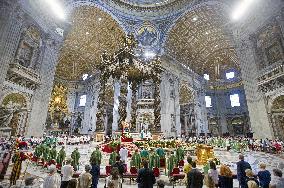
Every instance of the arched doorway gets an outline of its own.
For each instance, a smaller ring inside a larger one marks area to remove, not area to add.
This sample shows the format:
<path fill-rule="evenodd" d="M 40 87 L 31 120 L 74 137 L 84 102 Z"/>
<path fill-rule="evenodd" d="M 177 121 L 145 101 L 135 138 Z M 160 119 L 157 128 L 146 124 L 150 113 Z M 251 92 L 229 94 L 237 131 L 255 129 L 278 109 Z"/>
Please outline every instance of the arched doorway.
<path fill-rule="evenodd" d="M 282 95 L 278 97 L 273 101 L 271 109 L 271 117 L 272 127 L 274 134 L 275 138 L 284 139 L 284 95 Z"/>
<path fill-rule="evenodd" d="M 1 104 L 0 111 L 0 131 L 8 136 L 15 136 L 19 134 L 21 135 L 24 134 L 26 125 L 27 117 L 27 104 L 26 100 L 24 96 L 18 93 L 11 93 L 6 96 L 3 100 Z"/>

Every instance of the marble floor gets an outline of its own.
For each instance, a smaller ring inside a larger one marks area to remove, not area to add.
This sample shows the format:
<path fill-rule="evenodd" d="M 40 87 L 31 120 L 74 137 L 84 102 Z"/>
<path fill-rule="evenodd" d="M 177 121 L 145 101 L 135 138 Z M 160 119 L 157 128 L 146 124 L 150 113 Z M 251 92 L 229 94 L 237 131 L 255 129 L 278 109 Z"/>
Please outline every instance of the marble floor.
<path fill-rule="evenodd" d="M 245 158 L 251 165 L 254 171 L 257 172 L 258 170 L 258 165 L 261 161 L 267 164 L 267 169 L 272 171 L 272 169 L 277 167 L 279 163 L 284 163 L 284 155 L 276 155 L 268 154 L 260 152 L 244 152 Z M 71 146 L 67 146 L 66 149 L 67 156 L 68 158 L 77 146 L 81 155 L 80 162 L 80 172 L 84 170 L 84 165 L 89 163 L 88 162 L 91 154 L 96 147 L 97 143 L 90 143 L 92 144 L 85 145 Z M 214 149 L 215 156 L 221 160 L 221 162 L 230 166 L 233 172 L 236 172 L 236 162 L 238 161 L 238 157 L 239 153 L 234 152 L 230 152 L 220 149 Z M 40 178 L 44 178 L 47 174 L 47 170 L 29 163 L 23 163 L 23 171 L 26 170 L 26 174 L 36 176 Z M 101 173 L 105 173 L 105 167 L 108 163 L 109 155 L 105 154 L 102 161 L 101 168 Z M 8 182 L 9 175 L 11 171 L 11 166 L 10 166 L 5 177 L 5 181 L 1 182 L 3 186 L 5 184 Z M 129 186 L 129 180 L 126 180 L 123 186 L 128 188 L 137 187 L 135 183 Z M 99 183 L 99 188 L 104 188 L 104 181 L 102 178 Z M 234 180 L 234 187 L 238 187 L 238 182 Z M 161 178 L 167 181 L 167 177 L 162 174 Z M 186 186 L 176 186 L 174 187 L 181 188 Z M 173 187 L 172 185 L 165 187 Z M 203 167 L 199 166 L 200 170 Z"/>

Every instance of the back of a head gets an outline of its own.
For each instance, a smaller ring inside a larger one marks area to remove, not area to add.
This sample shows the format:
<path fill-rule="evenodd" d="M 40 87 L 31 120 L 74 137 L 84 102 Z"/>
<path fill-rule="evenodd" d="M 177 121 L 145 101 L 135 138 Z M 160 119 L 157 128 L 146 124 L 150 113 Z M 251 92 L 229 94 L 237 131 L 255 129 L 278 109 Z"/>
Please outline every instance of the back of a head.
<path fill-rule="evenodd" d="M 117 167 L 113 167 L 110 174 L 112 175 L 112 179 L 115 179 L 113 180 L 118 179 L 119 175 L 119 169 Z"/>
<path fill-rule="evenodd" d="M 216 170 L 216 164 L 212 161 L 209 162 L 210 169 Z"/>
<path fill-rule="evenodd" d="M 274 175 L 278 177 L 282 177 L 283 174 L 281 170 L 279 169 L 273 169 L 273 171 Z"/>
<path fill-rule="evenodd" d="M 187 157 L 187 161 L 190 165 L 192 162 L 192 157 L 190 156 Z"/>
<path fill-rule="evenodd" d="M 192 163 L 192 167 L 195 168 L 196 168 L 196 162 L 194 160 Z"/>
<path fill-rule="evenodd" d="M 116 159 L 116 161 L 120 161 L 121 157 L 119 156 L 117 156 Z"/>
<path fill-rule="evenodd" d="M 88 163 L 86 166 L 85 164 L 85 170 L 86 172 L 90 172 L 91 171 L 91 167 Z"/>
<path fill-rule="evenodd" d="M 244 160 L 244 157 L 241 153 L 239 156 L 239 160 Z"/>
<path fill-rule="evenodd" d="M 254 175 L 252 170 L 250 169 L 246 169 L 245 172 L 247 177 L 253 177 Z"/>
<path fill-rule="evenodd" d="M 220 174 L 221 176 L 232 177 L 232 172 L 229 167 L 225 165 L 221 165 L 220 170 Z"/>
<path fill-rule="evenodd" d="M 148 161 L 147 160 L 143 160 L 143 162 L 142 163 L 144 168 L 148 168 Z"/>
<path fill-rule="evenodd" d="M 71 179 L 68 184 L 67 188 L 77 188 L 77 179 Z"/>
<path fill-rule="evenodd" d="M 50 165 L 52 166 L 49 166 L 48 170 L 50 174 L 52 174 L 56 173 L 57 170 L 55 165 Z"/>
<path fill-rule="evenodd" d="M 29 177 L 25 179 L 25 186 L 29 186 L 33 185 L 34 181 L 35 178 L 33 177 Z"/>

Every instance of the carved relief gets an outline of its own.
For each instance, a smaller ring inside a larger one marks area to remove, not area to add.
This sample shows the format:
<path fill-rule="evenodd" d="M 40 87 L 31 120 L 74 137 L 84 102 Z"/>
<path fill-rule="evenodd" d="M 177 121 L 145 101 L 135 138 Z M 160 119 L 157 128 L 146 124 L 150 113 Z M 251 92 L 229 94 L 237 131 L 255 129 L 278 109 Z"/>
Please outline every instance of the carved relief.
<path fill-rule="evenodd" d="M 283 40 L 281 29 L 275 20 L 272 20 L 269 24 L 265 26 L 255 33 L 251 38 L 254 44 L 255 48 L 256 58 L 258 63 L 258 67 L 261 69 L 278 62 L 284 59 Z"/>
<path fill-rule="evenodd" d="M 15 59 L 16 63 L 18 63 L 23 66 L 29 68 L 34 68 L 35 62 L 37 59 L 39 50 L 40 40 L 40 33 L 38 29 L 33 26 L 29 26 L 29 27 L 24 29 L 22 33 L 21 37 L 17 51 Z"/>
<path fill-rule="evenodd" d="M 280 42 L 281 41 L 276 41 L 276 42 L 272 44 L 272 45 L 267 48 L 266 49 L 266 53 L 267 59 L 269 64 L 272 64 L 277 62 L 283 59 L 283 48 Z"/>
<path fill-rule="evenodd" d="M 24 133 L 27 119 L 27 103 L 26 99 L 22 94 L 16 93 L 9 93 L 3 100 L 0 109 L 0 124 L 3 129 L 9 130 L 11 135 L 14 136 L 18 134 L 22 134 Z"/>

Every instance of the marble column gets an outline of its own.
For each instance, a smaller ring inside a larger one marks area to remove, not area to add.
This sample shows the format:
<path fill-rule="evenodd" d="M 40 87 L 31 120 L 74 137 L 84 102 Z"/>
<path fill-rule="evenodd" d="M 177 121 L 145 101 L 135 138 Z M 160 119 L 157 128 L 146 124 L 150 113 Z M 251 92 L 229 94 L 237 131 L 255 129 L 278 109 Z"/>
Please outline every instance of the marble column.
<path fill-rule="evenodd" d="M 62 43 L 62 38 L 58 38 L 58 36 L 46 35 L 43 41 L 44 49 L 43 56 L 39 72 L 41 76 L 41 82 L 39 88 L 36 89 L 34 93 L 33 100 L 31 115 L 29 126 L 27 130 L 27 136 L 42 136 L 44 132 L 45 124 L 47 116 L 48 106 L 53 86 L 53 82 L 55 73 L 56 65 L 58 61 L 58 56 L 59 48 Z"/>
<path fill-rule="evenodd" d="M 118 110 L 119 104 L 120 88 L 120 84 L 118 80 L 115 80 L 114 83 L 114 100 L 113 115 L 113 120 L 112 129 L 113 133 L 118 130 L 118 123 L 119 115 Z"/>
<path fill-rule="evenodd" d="M 16 4 L 14 1 L 1 1 L 0 6 L 0 63 L 0 97 L 4 95 L 2 92 L 3 92 L 3 84 L 5 80 L 7 72 L 9 68 L 9 64 L 14 61 L 14 57 L 16 49 L 17 49 L 21 33 L 21 28 L 23 24 L 23 12 L 19 9 L 17 9 Z"/>

